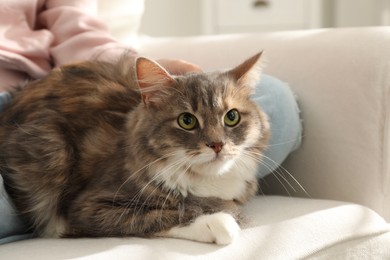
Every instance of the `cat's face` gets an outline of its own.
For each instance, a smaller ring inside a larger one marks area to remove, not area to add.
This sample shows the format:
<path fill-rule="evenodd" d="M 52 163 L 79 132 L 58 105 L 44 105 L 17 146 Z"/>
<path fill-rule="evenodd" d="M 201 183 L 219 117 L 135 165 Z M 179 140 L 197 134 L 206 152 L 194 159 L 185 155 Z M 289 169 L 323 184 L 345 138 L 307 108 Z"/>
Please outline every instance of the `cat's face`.
<path fill-rule="evenodd" d="M 235 164 L 245 164 L 247 159 L 253 161 L 254 156 L 260 158 L 260 154 L 253 154 L 264 146 L 268 135 L 269 127 L 264 115 L 254 103 L 250 100 L 250 96 L 253 91 L 254 76 L 258 73 L 253 68 L 259 56 L 257 56 L 228 72 L 202 73 L 176 77 L 171 76 L 156 64 L 148 60 L 141 60 L 141 66 L 137 69 L 153 71 L 153 75 L 148 78 L 148 73 L 138 72 L 138 76 L 143 95 L 143 127 L 140 126 L 141 132 L 145 135 L 144 142 L 145 146 L 150 153 L 155 155 L 155 159 L 164 158 L 167 162 L 169 172 L 183 170 L 191 174 L 210 176 L 222 175 L 229 171 Z"/>

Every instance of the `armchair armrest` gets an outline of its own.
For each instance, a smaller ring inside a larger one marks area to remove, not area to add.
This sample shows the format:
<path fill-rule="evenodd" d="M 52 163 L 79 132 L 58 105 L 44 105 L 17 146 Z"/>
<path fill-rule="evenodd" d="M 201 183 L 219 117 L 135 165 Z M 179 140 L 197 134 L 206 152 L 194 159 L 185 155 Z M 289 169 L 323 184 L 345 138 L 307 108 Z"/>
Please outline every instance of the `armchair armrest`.
<path fill-rule="evenodd" d="M 258 34 L 213 36 L 182 38 L 152 39 L 142 43 L 139 50 L 141 54 L 154 58 L 167 57 L 184 59 L 202 66 L 206 70 L 232 66 L 260 50 L 265 50 L 267 60 L 264 72 L 288 82 L 298 97 L 304 123 L 304 134 L 302 147 L 287 158 L 284 166 L 298 181 L 312 197 L 349 201 L 365 205 L 375 210 L 390 221 L 390 63 L 390 27 L 376 28 L 332 29 Z M 285 188 L 271 175 L 266 181 L 272 193 L 285 194 Z M 306 196 L 302 190 L 298 189 L 294 196 Z"/>

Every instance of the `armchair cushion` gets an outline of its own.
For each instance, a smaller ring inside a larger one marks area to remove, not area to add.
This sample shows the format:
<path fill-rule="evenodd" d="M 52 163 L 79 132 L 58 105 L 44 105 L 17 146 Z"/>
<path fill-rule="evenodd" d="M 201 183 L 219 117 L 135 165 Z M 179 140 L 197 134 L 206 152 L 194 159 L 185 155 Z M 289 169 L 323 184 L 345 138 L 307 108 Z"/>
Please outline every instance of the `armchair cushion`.
<path fill-rule="evenodd" d="M 0 256 L 5 259 L 37 259 L 41 260 L 50 259 L 202 259 L 300 259 L 304 258 L 335 259 L 390 259 L 390 252 L 388 248 L 390 241 L 390 226 L 375 212 L 363 206 L 333 201 L 270 196 L 260 196 L 245 206 L 244 211 L 248 217 L 248 224 L 240 233 L 239 237 L 230 245 L 224 246 L 174 239 L 109 238 L 89 239 L 37 239 L 21 241 L 0 246 Z"/>

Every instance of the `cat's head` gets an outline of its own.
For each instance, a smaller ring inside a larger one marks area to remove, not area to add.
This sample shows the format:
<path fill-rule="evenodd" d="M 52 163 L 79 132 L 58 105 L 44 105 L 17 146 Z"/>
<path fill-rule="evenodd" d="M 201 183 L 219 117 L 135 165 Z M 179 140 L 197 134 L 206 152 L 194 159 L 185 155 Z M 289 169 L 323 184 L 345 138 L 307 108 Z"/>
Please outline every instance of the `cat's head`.
<path fill-rule="evenodd" d="M 190 174 L 209 176 L 219 176 L 225 174 L 235 165 L 240 165 L 252 167 L 260 161 L 262 151 L 266 145 L 269 135 L 269 127 L 266 116 L 250 98 L 259 79 L 259 73 L 258 64 L 261 52 L 231 70 L 221 72 L 201 73 L 196 73 L 180 76 L 170 75 L 166 70 L 156 63 L 146 58 L 139 58 L 136 62 L 136 74 L 143 101 L 138 109 L 142 115 L 134 127 L 136 127 L 141 148 L 137 152 L 149 158 L 149 162 L 167 162 L 167 173 L 180 172 L 184 169 Z"/>

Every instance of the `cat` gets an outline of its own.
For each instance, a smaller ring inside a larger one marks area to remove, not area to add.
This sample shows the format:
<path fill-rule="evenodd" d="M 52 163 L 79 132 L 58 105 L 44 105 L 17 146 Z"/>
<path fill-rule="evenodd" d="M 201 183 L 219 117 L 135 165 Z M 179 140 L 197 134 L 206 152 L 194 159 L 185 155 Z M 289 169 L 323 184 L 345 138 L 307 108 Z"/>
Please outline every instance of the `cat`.
<path fill-rule="evenodd" d="M 178 238 L 210 243 L 229 244 L 239 235 L 241 220 L 240 207 L 257 193 L 256 171 L 270 135 L 270 130 L 266 114 L 250 99 L 260 75 L 259 66 L 261 52 L 230 70 L 222 71 L 191 73 L 179 76 L 172 75 L 153 60 L 142 57 L 135 59 L 124 55 L 118 62 L 89 61 L 66 65 L 54 69 L 47 77 L 29 84 L 13 94 L 13 101 L 0 116 L 0 171 L 3 176 L 7 190 L 20 214 L 36 234 L 43 237 L 110 237 L 114 236 L 163 237 Z"/>

